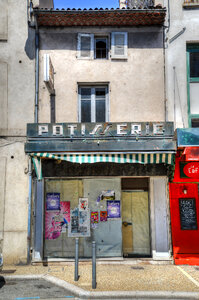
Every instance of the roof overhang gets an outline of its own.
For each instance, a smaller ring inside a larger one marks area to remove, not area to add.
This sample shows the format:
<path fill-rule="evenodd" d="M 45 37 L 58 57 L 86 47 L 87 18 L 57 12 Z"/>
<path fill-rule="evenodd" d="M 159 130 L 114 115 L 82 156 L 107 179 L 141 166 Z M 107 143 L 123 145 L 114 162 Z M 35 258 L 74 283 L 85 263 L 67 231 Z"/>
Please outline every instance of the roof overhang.
<path fill-rule="evenodd" d="M 63 10 L 54 10 L 40 9 L 36 8 L 38 9 L 34 9 L 34 13 L 37 18 L 38 26 L 66 27 L 77 26 L 122 26 L 120 27 L 129 26 L 140 26 L 159 25 L 163 25 L 165 20 L 166 9 L 155 8 L 151 9 L 101 9 L 77 10 L 73 9 Z"/>

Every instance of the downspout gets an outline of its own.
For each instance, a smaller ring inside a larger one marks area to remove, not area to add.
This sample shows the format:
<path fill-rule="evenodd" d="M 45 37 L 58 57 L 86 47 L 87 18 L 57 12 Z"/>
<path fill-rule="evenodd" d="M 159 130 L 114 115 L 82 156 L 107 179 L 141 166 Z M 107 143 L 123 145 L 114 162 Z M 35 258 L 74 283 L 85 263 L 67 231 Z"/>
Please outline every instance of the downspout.
<path fill-rule="evenodd" d="M 38 107 L 39 89 L 39 30 L 38 26 L 37 17 L 35 17 L 36 26 L 35 41 L 36 52 L 35 59 L 35 118 L 34 122 L 37 123 L 38 123 Z"/>
<path fill-rule="evenodd" d="M 29 187 L 28 204 L 28 241 L 27 258 L 27 262 L 29 265 L 30 261 L 30 257 L 31 241 L 31 216 L 32 200 L 32 165 L 31 158 L 29 155 L 29 165 L 28 169 L 29 181 Z"/>

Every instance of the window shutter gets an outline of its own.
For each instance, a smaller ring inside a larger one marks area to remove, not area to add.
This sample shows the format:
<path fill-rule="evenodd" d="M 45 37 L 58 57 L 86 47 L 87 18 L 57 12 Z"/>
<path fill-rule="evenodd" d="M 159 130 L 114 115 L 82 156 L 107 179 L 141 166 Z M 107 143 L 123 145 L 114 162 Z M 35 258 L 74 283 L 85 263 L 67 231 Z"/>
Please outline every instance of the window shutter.
<path fill-rule="evenodd" d="M 94 35 L 92 34 L 80 34 L 79 32 L 78 37 L 78 58 L 85 59 L 93 59 L 94 57 Z"/>
<path fill-rule="evenodd" d="M 128 37 L 127 32 L 112 32 L 111 47 L 111 58 L 114 59 L 127 59 L 128 40 Z"/>

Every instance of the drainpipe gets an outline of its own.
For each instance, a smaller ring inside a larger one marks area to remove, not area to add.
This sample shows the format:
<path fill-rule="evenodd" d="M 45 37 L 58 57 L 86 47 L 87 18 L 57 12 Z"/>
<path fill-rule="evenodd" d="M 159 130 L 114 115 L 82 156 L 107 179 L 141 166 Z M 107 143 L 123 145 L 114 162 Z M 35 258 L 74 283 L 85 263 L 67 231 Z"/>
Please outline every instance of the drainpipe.
<path fill-rule="evenodd" d="M 38 123 L 38 107 L 39 89 L 39 30 L 38 26 L 37 17 L 35 17 L 36 26 L 35 39 L 36 54 L 35 59 L 35 123 Z"/>
<path fill-rule="evenodd" d="M 29 180 L 29 187 L 28 204 L 28 238 L 27 236 L 28 241 L 27 256 L 27 262 L 29 265 L 30 261 L 30 256 L 31 240 L 31 215 L 32 199 L 32 170 L 31 157 L 29 157 L 29 166 L 28 170 Z"/>

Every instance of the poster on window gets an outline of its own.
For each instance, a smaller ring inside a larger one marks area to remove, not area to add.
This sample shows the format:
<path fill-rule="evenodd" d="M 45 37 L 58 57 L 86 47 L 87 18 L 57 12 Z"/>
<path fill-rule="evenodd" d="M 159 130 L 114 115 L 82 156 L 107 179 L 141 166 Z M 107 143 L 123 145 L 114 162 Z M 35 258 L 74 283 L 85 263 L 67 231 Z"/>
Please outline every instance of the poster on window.
<path fill-rule="evenodd" d="M 121 217 L 120 206 L 120 201 L 118 200 L 114 200 L 116 201 L 107 201 L 107 210 L 108 218 L 119 218 Z"/>
<path fill-rule="evenodd" d="M 48 240 L 53 240 L 58 238 L 61 234 L 62 233 L 66 232 L 67 227 L 68 229 L 68 225 L 70 222 L 70 202 L 60 202 L 60 211 L 47 211 L 46 209 L 45 216 L 45 239 Z"/>
<path fill-rule="evenodd" d="M 79 198 L 79 210 L 82 211 L 88 210 L 88 198 Z"/>
<path fill-rule="evenodd" d="M 56 210 L 60 210 L 60 193 L 47 193 L 46 196 L 46 210 L 49 211 Z"/>
<path fill-rule="evenodd" d="M 100 211 L 100 222 L 106 222 L 107 220 L 107 211 Z"/>
<path fill-rule="evenodd" d="M 74 210 L 71 210 L 69 227 L 68 228 L 68 237 L 89 237 L 90 235 L 90 212 L 88 209 L 85 211 L 80 211 L 79 208 L 75 208 Z"/>

